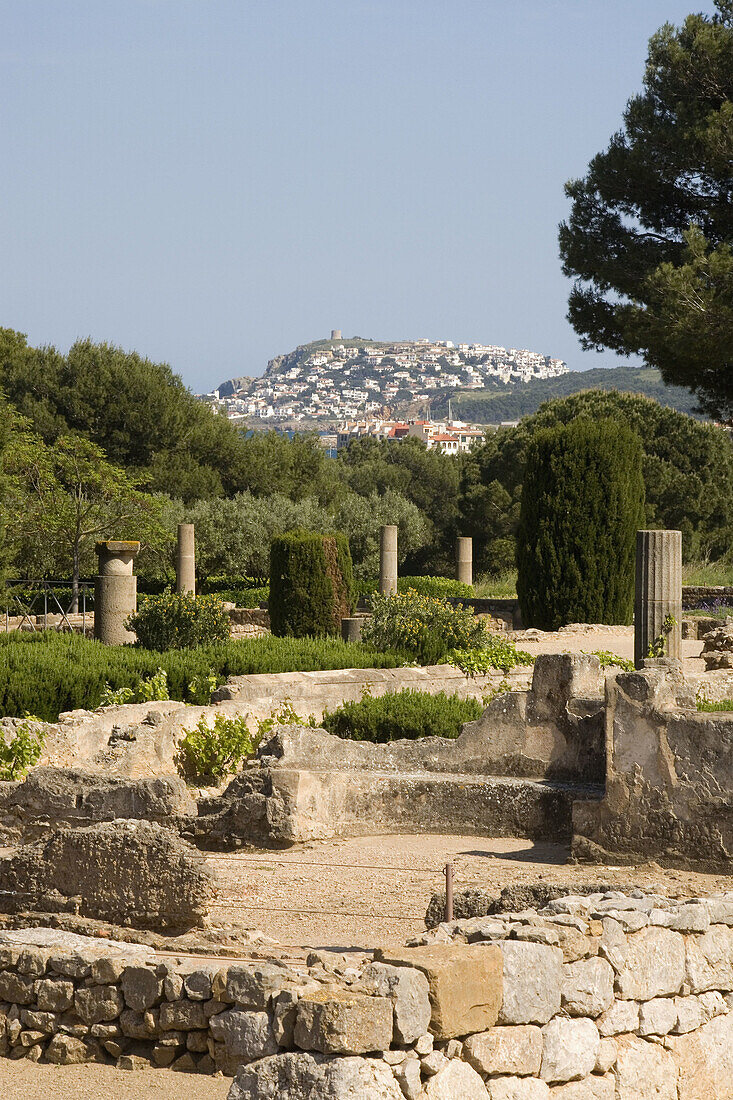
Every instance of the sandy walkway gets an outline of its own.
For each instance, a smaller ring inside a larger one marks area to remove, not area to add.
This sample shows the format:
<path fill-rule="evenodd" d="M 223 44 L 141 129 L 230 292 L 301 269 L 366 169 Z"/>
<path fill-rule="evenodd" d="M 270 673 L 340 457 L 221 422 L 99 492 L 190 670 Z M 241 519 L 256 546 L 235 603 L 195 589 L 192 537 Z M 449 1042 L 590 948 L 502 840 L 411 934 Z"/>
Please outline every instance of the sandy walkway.
<path fill-rule="evenodd" d="M 633 883 L 642 887 L 655 886 L 665 893 L 708 893 L 730 887 L 730 878 L 650 867 L 579 866 L 567 863 L 567 847 L 516 839 L 425 834 L 369 837 L 323 841 L 283 851 L 209 854 L 208 861 L 220 877 L 222 891 L 219 904 L 211 915 L 249 923 L 291 949 L 306 946 L 315 947 L 362 948 L 401 941 L 424 930 L 424 914 L 432 892 L 444 888 L 442 869 L 448 860 L 454 862 L 456 891 L 473 884 L 497 893 L 509 883 L 548 882 Z"/>
<path fill-rule="evenodd" d="M 150 1069 L 132 1072 L 117 1070 L 111 1066 L 91 1065 L 55 1066 L 16 1061 L 3 1058 L 0 1062 L 0 1099 L 5 1100 L 225 1100 L 232 1079 L 218 1076 L 179 1073 L 164 1069 Z"/>

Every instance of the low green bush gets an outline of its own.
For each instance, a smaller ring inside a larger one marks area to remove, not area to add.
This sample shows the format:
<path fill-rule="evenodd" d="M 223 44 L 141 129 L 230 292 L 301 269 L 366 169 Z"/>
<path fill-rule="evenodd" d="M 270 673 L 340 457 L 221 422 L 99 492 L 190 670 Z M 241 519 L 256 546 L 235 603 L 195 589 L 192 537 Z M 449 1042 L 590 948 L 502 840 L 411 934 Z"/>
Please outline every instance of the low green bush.
<path fill-rule="evenodd" d="M 391 596 L 374 595 L 371 602 L 372 616 L 363 628 L 362 638 L 380 649 L 392 649 L 407 654 L 423 664 L 441 663 L 451 650 L 481 647 L 485 643 L 486 637 L 482 622 L 474 616 L 470 609 L 455 607 L 446 600 L 419 594 L 413 590 Z"/>
<path fill-rule="evenodd" d="M 45 738 L 45 732 L 28 720 L 17 727 L 11 739 L 7 742 L 0 733 L 0 781 L 12 781 L 22 779 L 26 772 L 38 762 L 43 749 Z"/>
<path fill-rule="evenodd" d="M 466 674 L 472 677 L 490 672 L 498 669 L 506 673 L 516 666 L 525 666 L 534 663 L 534 657 L 525 651 L 519 650 L 513 642 L 495 635 L 488 635 L 480 648 L 468 649 L 454 649 L 447 654 L 447 662 L 459 668 Z"/>
<path fill-rule="evenodd" d="M 189 593 L 176 593 L 168 589 L 161 594 L 143 598 L 140 609 L 126 620 L 126 626 L 136 633 L 139 646 L 160 651 L 193 648 L 227 640 L 230 628 L 229 617 L 219 596 L 212 595 L 196 597 Z"/>
<path fill-rule="evenodd" d="M 346 702 L 336 709 L 325 713 L 321 725 L 329 732 L 345 739 L 383 743 L 401 739 L 414 739 L 432 736 L 456 738 L 463 723 L 478 719 L 482 712 L 482 703 L 475 699 L 467 699 L 441 692 L 435 694 L 408 689 L 374 698 L 366 693 L 359 702 Z"/>
<path fill-rule="evenodd" d="M 228 718 L 223 714 L 216 714 L 213 727 L 208 725 L 206 718 L 202 717 L 194 729 L 187 731 L 184 737 L 177 744 L 177 762 L 181 773 L 189 782 L 218 783 L 227 775 L 235 772 L 243 761 L 254 754 L 257 743 L 248 729 L 245 717 Z"/>
<path fill-rule="evenodd" d="M 168 688 L 167 674 L 164 669 L 158 668 L 152 676 L 143 678 L 138 683 L 135 688 L 125 687 L 114 689 L 106 682 L 100 702 L 100 706 L 116 706 L 131 703 L 162 701 L 170 699 Z"/>
<path fill-rule="evenodd" d="M 412 590 L 422 595 L 431 596 L 442 598 L 450 596 L 457 597 L 463 596 L 471 598 L 474 594 L 473 587 L 449 577 L 431 576 L 399 576 L 397 584 L 398 592 L 406 592 Z M 379 592 L 378 580 L 374 579 L 355 581 L 357 594 L 359 599 L 368 599 Z"/>
<path fill-rule="evenodd" d="M 137 646 L 107 646 L 82 636 L 45 631 L 33 634 L 16 632 L 0 635 L 0 715 L 21 717 L 30 712 L 45 721 L 55 721 L 60 712 L 76 709 L 94 709 L 100 705 L 106 686 L 113 692 L 122 688 L 137 689 L 141 680 L 155 676 L 159 669 L 165 670 L 170 698 L 197 703 L 209 702 L 205 690 L 213 678 L 216 687 L 230 676 L 346 668 L 398 667 L 406 661 L 395 653 L 381 653 L 366 644 L 344 642 L 340 639 L 302 639 L 266 637 L 225 642 L 190 650 L 150 651 Z"/>
<path fill-rule="evenodd" d="M 604 669 L 611 667 L 617 667 L 624 671 L 635 671 L 635 666 L 633 661 L 619 656 L 610 651 L 604 650 L 598 650 L 596 651 L 590 651 L 589 655 L 597 656 L 600 662 L 601 668 Z"/>

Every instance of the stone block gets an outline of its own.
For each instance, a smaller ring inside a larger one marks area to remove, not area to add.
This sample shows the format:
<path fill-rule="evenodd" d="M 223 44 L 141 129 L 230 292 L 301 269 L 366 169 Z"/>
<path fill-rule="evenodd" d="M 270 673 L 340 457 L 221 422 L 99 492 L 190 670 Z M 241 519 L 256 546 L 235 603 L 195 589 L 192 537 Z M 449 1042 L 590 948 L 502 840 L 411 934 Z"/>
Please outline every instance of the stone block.
<path fill-rule="evenodd" d="M 408 966 L 419 970 L 427 977 L 431 1010 L 430 1029 L 436 1039 L 447 1039 L 486 1030 L 496 1023 L 502 998 L 502 962 L 500 949 L 494 945 L 441 944 L 429 947 L 409 948 L 395 950 L 379 949 L 374 953 L 377 960 L 397 966 Z"/>
<path fill-rule="evenodd" d="M 550 1100 L 615 1100 L 615 1079 L 612 1074 L 606 1076 L 591 1076 L 579 1081 L 575 1081 L 550 1088 Z"/>
<path fill-rule="evenodd" d="M 294 1042 L 299 1048 L 327 1054 L 359 1054 L 390 1049 L 393 1031 L 393 1013 L 391 1000 L 379 997 L 370 997 L 360 993 L 337 988 L 325 988 L 304 995 L 298 1002 L 294 1032 Z"/>
<path fill-rule="evenodd" d="M 503 997 L 499 1018 L 501 1024 L 547 1023 L 560 1009 L 563 978 L 563 956 L 559 948 L 527 942 L 515 941 L 504 941 L 501 946 L 503 969 Z"/>
<path fill-rule="evenodd" d="M 639 1025 L 639 1005 L 633 1001 L 615 1001 L 608 1010 L 595 1020 L 600 1036 L 605 1037 L 636 1031 Z"/>
<path fill-rule="evenodd" d="M 212 995 L 219 1000 L 235 1003 L 243 1008 L 255 1011 L 265 1011 L 268 1007 L 272 996 L 280 992 L 287 983 L 289 973 L 286 969 L 267 962 L 232 966 L 215 974 L 212 981 Z"/>
<path fill-rule="evenodd" d="M 211 1034 L 216 1041 L 223 1043 L 228 1055 L 235 1056 L 241 1061 L 254 1061 L 277 1053 L 278 1049 L 267 1012 L 251 1012 L 238 1009 L 230 1009 L 212 1017 L 209 1025 Z"/>
<path fill-rule="evenodd" d="M 429 1079 L 425 1087 L 425 1100 L 486 1100 L 487 1094 L 482 1078 L 470 1065 L 457 1059 L 452 1059 L 434 1076 Z"/>
<path fill-rule="evenodd" d="M 394 1023 L 393 1041 L 397 1044 L 409 1045 L 426 1033 L 430 1024 L 431 1012 L 428 981 L 424 973 L 416 969 L 392 966 L 382 963 L 373 963 L 363 971 L 361 987 L 370 994 L 387 998 L 392 1002 Z"/>
<path fill-rule="evenodd" d="M 490 1079 L 487 1084 L 490 1100 L 549 1100 L 550 1090 L 546 1082 L 536 1078 L 509 1076 Z"/>
<path fill-rule="evenodd" d="M 74 996 L 74 1009 L 79 1018 L 87 1024 L 93 1024 L 116 1019 L 125 1007 L 122 995 L 118 988 L 113 985 L 106 985 L 77 989 Z"/>
<path fill-rule="evenodd" d="M 182 999 L 178 1001 L 162 1003 L 160 1007 L 160 1027 L 162 1031 L 173 1030 L 185 1030 L 204 1029 L 209 1026 L 202 1004 Z"/>
<path fill-rule="evenodd" d="M 535 1075 L 539 1073 L 542 1057 L 542 1033 L 540 1027 L 533 1025 L 520 1025 L 516 1026 L 497 1026 L 485 1032 L 470 1036 L 464 1043 L 464 1058 L 484 1077 L 495 1075 Z"/>
<path fill-rule="evenodd" d="M 212 981 L 214 972 L 201 969 L 186 975 L 183 983 L 186 996 L 192 1000 L 205 1001 L 211 998 L 212 994 Z"/>
<path fill-rule="evenodd" d="M 699 993 L 709 990 L 715 989 L 725 992 L 733 991 L 733 928 L 722 925 L 712 925 L 707 933 L 700 936 L 689 936 L 685 941 L 686 955 L 686 981 L 693 993 Z"/>
<path fill-rule="evenodd" d="M 126 1005 L 135 1011 L 142 1012 L 156 1004 L 162 998 L 162 981 L 158 978 L 153 970 L 144 966 L 126 967 L 122 975 L 121 984 Z"/>
<path fill-rule="evenodd" d="M 568 1019 L 557 1017 L 551 1021 L 542 1029 L 543 1041 L 542 1063 L 540 1073 L 541 1078 L 550 1083 L 560 1083 L 586 1077 L 593 1071 L 599 1051 L 600 1037 L 596 1025 L 590 1019 Z"/>
<path fill-rule="evenodd" d="M 23 977 L 10 971 L 2 971 L 0 975 L 0 1000 L 10 1002 L 14 1004 L 31 1004 L 34 1000 L 34 983 L 32 979 Z"/>
<path fill-rule="evenodd" d="M 74 986 L 72 982 L 49 979 L 43 979 L 38 982 L 36 988 L 36 1001 L 39 1010 L 47 1012 L 63 1012 L 70 1008 L 74 999 Z"/>
<path fill-rule="evenodd" d="M 678 993 L 685 978 L 685 941 L 679 933 L 661 927 L 648 927 L 627 938 L 627 952 L 623 967 L 617 973 L 616 986 L 619 998 L 641 1001 L 647 1001 L 659 996 L 672 995 Z"/>
<path fill-rule="evenodd" d="M 671 1053 L 658 1044 L 633 1036 L 624 1035 L 618 1039 L 618 1056 L 615 1068 L 616 1082 L 616 1100 L 640 1100 L 647 1097 L 657 1100 L 678 1100 L 676 1066 Z"/>
<path fill-rule="evenodd" d="M 124 1036 L 135 1039 L 148 1040 L 158 1036 L 160 1032 L 160 1015 L 159 1010 L 149 1010 L 144 1013 L 136 1012 L 130 1009 L 126 1009 L 120 1015 L 120 1028 Z"/>
<path fill-rule="evenodd" d="M 639 1022 L 638 1031 L 641 1036 L 657 1035 L 662 1036 L 666 1035 L 675 1027 L 677 1020 L 676 998 L 656 998 L 639 1005 Z"/>
<path fill-rule="evenodd" d="M 561 994 L 563 1008 L 570 1016 L 586 1016 L 595 1018 L 611 1006 L 614 999 L 614 973 L 609 961 L 597 957 L 577 961 L 563 966 L 564 977 Z"/>
<path fill-rule="evenodd" d="M 59 1065 L 82 1064 L 94 1059 L 86 1042 L 60 1033 L 52 1038 L 45 1052 L 46 1061 Z"/>
<path fill-rule="evenodd" d="M 616 1062 L 618 1051 L 616 1041 L 610 1037 L 602 1037 L 600 1041 L 599 1050 L 594 1069 L 594 1072 L 598 1074 L 605 1074 L 612 1069 Z"/>
<path fill-rule="evenodd" d="M 406 1100 L 419 1100 L 422 1094 L 422 1085 L 419 1059 L 409 1058 L 394 1066 L 393 1071 L 395 1078 L 399 1085 Z"/>
<path fill-rule="evenodd" d="M 727 1013 L 712 1020 L 696 1031 L 686 1035 L 669 1037 L 667 1042 L 677 1068 L 677 1084 L 680 1100 L 729 1100 L 733 1092 L 733 1013 Z"/>
<path fill-rule="evenodd" d="M 266 1097 L 275 1100 L 342 1100 L 346 1097 L 362 1100 L 405 1100 L 389 1066 L 380 1060 L 357 1057 L 341 1057 L 318 1059 L 307 1053 L 285 1053 L 262 1059 L 250 1065 L 240 1067 L 228 1094 L 228 1100 L 262 1100 Z"/>

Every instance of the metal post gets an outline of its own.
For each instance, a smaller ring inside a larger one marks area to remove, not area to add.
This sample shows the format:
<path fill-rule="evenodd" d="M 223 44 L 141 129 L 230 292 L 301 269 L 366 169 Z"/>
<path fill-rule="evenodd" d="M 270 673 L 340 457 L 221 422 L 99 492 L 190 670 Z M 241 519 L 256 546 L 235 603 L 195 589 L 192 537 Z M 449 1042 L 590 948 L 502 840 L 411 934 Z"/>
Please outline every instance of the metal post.
<path fill-rule="evenodd" d="M 444 918 L 445 923 L 453 921 L 453 864 L 449 861 L 444 868 L 444 873 L 446 881 L 445 907 Z"/>
<path fill-rule="evenodd" d="M 44 586 L 44 630 L 48 629 L 48 588 L 47 583 Z"/>

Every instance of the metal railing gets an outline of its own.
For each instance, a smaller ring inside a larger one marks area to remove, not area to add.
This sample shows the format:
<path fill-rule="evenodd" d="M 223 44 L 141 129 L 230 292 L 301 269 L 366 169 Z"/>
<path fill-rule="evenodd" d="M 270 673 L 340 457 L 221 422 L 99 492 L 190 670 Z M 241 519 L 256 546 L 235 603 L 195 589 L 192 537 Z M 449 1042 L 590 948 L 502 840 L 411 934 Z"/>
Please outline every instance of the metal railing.
<path fill-rule="evenodd" d="M 5 632 L 26 628 L 32 632 L 48 629 L 74 631 L 68 615 L 75 614 L 81 616 L 81 632 L 86 633 L 87 620 L 93 606 L 94 582 L 89 580 L 80 581 L 78 588 L 78 608 L 73 612 L 74 596 L 69 590 L 68 604 L 65 598 L 62 604 L 58 589 L 71 589 L 71 580 L 45 580 L 13 579 L 5 582 L 5 601 L 4 614 L 0 620 L 4 625 Z M 61 616 L 60 622 L 49 623 L 49 616 Z M 11 623 L 11 619 L 20 621 Z"/>

